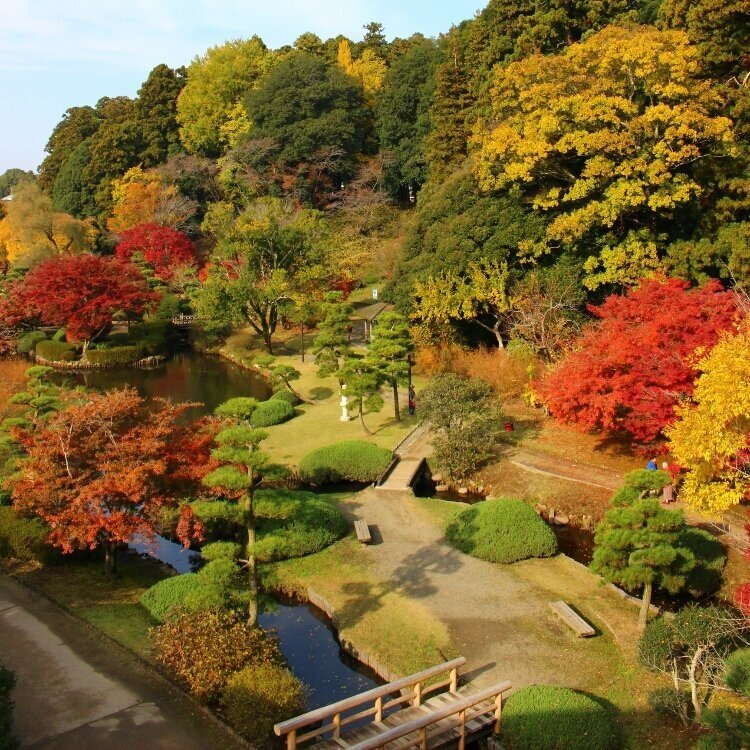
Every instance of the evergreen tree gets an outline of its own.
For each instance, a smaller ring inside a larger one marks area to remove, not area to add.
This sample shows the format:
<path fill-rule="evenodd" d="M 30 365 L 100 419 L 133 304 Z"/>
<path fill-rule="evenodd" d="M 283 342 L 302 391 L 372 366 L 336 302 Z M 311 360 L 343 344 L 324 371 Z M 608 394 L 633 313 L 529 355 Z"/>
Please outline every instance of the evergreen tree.
<path fill-rule="evenodd" d="M 385 36 L 383 24 L 373 21 L 363 26 L 365 33 L 362 44 L 367 49 L 373 50 L 377 55 L 383 59 L 387 58 L 388 50 L 388 44 Z"/>
<path fill-rule="evenodd" d="M 364 358 L 349 355 L 343 362 L 338 372 L 339 379 L 346 386 L 346 394 L 350 404 L 353 402 L 356 406 L 359 420 L 364 432 L 369 435 L 373 434 L 364 421 L 365 412 L 371 413 L 382 410 L 384 402 L 380 391 L 383 379 L 383 373 Z"/>
<path fill-rule="evenodd" d="M 349 340 L 350 322 L 355 309 L 349 304 L 342 301 L 340 293 L 330 293 L 321 308 L 322 318 L 313 348 L 320 377 L 328 377 L 332 375 L 339 377 L 339 383 L 344 384 L 339 375 L 344 359 L 351 353 L 351 346 Z"/>
<path fill-rule="evenodd" d="M 72 215 L 78 218 L 86 218 L 96 214 L 96 205 L 92 188 L 85 176 L 85 172 L 89 159 L 89 139 L 80 144 L 73 150 L 56 177 L 52 189 L 52 198 L 54 207 L 58 210 Z"/>
<path fill-rule="evenodd" d="M 687 575 L 695 565 L 695 558 L 689 550 L 678 546 L 680 534 L 686 528 L 682 511 L 664 510 L 656 498 L 640 497 L 608 510 L 595 535 L 595 548 L 591 566 L 592 571 L 601 575 L 608 581 L 632 589 L 642 588 L 642 602 L 639 617 L 639 628 L 645 629 L 654 587 L 662 588 L 673 594 L 678 593 L 685 585 Z M 665 476 L 663 481 L 668 483 L 669 477 Z"/>
<path fill-rule="evenodd" d="M 407 320 L 399 313 L 387 312 L 380 315 L 374 328 L 372 341 L 369 347 L 367 358 L 368 363 L 389 383 L 393 391 L 395 420 L 400 422 L 399 396 L 398 385 L 408 376 L 409 366 L 408 358 L 413 350 L 413 345 L 410 334 Z"/>

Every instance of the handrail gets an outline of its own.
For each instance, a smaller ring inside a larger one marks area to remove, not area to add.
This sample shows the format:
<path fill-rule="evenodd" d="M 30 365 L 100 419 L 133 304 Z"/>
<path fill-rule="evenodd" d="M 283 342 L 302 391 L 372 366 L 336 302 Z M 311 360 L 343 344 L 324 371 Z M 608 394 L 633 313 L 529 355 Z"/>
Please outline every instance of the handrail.
<path fill-rule="evenodd" d="M 490 688 L 485 689 L 446 706 L 432 711 L 424 716 L 388 730 L 376 736 L 350 746 L 349 750 L 375 750 L 397 739 L 419 730 L 425 729 L 431 725 L 456 713 L 460 713 L 489 698 L 496 698 L 512 688 L 511 681 L 505 681 Z M 500 705 L 497 705 L 495 710 L 496 714 L 496 721 L 499 722 Z M 427 746 L 423 743 L 422 748 Z"/>
<path fill-rule="evenodd" d="M 280 736 L 329 718 L 344 711 L 358 707 L 364 704 L 392 694 L 406 688 L 411 687 L 427 679 L 458 668 L 466 664 L 466 658 L 462 656 L 449 661 L 368 691 L 306 713 L 275 725 L 274 730 L 276 735 Z"/>

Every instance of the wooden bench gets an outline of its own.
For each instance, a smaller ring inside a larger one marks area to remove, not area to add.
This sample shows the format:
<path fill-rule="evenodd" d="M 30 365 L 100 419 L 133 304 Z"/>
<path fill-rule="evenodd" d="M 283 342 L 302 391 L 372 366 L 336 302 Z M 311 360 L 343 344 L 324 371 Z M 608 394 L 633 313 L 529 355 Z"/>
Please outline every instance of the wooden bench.
<path fill-rule="evenodd" d="M 595 635 L 595 631 L 593 627 L 580 616 L 567 604 L 563 600 L 548 603 L 550 609 L 567 625 L 576 633 L 578 637 L 590 637 Z"/>
<path fill-rule="evenodd" d="M 367 522 L 362 519 L 355 521 L 354 525 L 356 534 L 359 542 L 366 544 L 371 543 L 372 539 L 370 531 Z"/>

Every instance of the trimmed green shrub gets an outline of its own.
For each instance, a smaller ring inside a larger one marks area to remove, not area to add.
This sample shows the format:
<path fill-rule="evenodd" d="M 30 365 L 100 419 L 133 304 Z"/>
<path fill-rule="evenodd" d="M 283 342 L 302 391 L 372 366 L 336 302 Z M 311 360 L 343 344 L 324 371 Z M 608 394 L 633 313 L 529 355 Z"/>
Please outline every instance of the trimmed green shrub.
<path fill-rule="evenodd" d="M 52 338 L 53 341 L 64 342 L 66 341 L 66 328 L 59 328 L 55 333 Z"/>
<path fill-rule="evenodd" d="M 541 685 L 522 689 L 510 696 L 503 710 L 502 737 L 508 750 L 615 750 L 619 747 L 618 730 L 611 711 L 597 699 L 587 694 L 560 687 Z"/>
<path fill-rule="evenodd" d="M 298 404 L 299 400 L 289 389 L 284 389 L 274 392 L 271 397 L 271 400 L 280 400 L 285 401 L 293 407 Z"/>
<path fill-rule="evenodd" d="M 702 721 L 703 726 L 711 730 L 711 734 L 702 736 L 693 747 L 693 750 L 735 750 L 750 747 L 750 713 L 745 710 L 727 707 L 721 707 L 714 709 L 707 709 L 703 712 Z"/>
<path fill-rule="evenodd" d="M 392 452 L 368 442 L 356 440 L 348 440 L 313 450 L 301 459 L 299 469 L 303 481 L 318 485 L 348 481 L 359 482 L 373 482 L 381 476 L 392 460 Z"/>
<path fill-rule="evenodd" d="M 248 420 L 258 405 L 258 400 L 251 397 L 234 397 L 217 406 L 214 412 L 217 416 L 223 416 L 246 420 Z"/>
<path fill-rule="evenodd" d="M 556 538 L 553 532 L 531 507 L 519 499 L 511 498 L 499 498 L 481 502 L 466 509 L 451 518 L 446 527 L 446 538 L 453 546 L 470 555 L 490 562 L 509 563 L 529 558 L 548 557 L 556 554 L 558 550 Z"/>
<path fill-rule="evenodd" d="M 226 719 L 242 735 L 257 747 L 266 747 L 270 745 L 274 725 L 303 712 L 306 704 L 306 692 L 304 686 L 286 667 L 275 664 L 260 664 L 246 667 L 229 678 L 222 694 L 222 702 Z"/>
<path fill-rule="evenodd" d="M 25 561 L 35 561 L 48 564 L 56 559 L 55 551 L 46 542 L 49 530 L 46 524 L 39 519 L 31 519 L 18 517 L 13 507 L 1 506 L 0 511 L 0 557 L 7 557 Z"/>
<path fill-rule="evenodd" d="M 36 355 L 41 358 L 53 362 L 65 362 L 75 360 L 77 355 L 77 349 L 75 345 L 54 339 L 41 341 L 37 345 L 35 351 Z"/>
<path fill-rule="evenodd" d="M 85 360 L 89 363 L 102 366 L 119 365 L 129 364 L 142 358 L 143 352 L 141 346 L 126 346 L 98 349 L 88 349 L 85 355 Z"/>
<path fill-rule="evenodd" d="M 145 591 L 140 598 L 140 602 L 157 622 L 164 622 L 170 614 L 183 608 L 186 595 L 201 586 L 197 574 L 191 573 L 170 577 L 158 582 Z"/>
<path fill-rule="evenodd" d="M 129 334 L 131 343 L 139 347 L 141 351 L 147 355 L 156 355 L 164 352 L 167 346 L 171 325 L 171 321 L 159 320 L 152 320 L 132 325 Z"/>
<path fill-rule="evenodd" d="M 230 539 L 236 536 L 243 524 L 242 511 L 237 503 L 229 501 L 196 500 L 189 505 L 195 514 L 205 524 L 205 538 L 209 540 L 224 539 Z M 178 514 L 174 515 L 174 523 L 176 523 Z"/>
<path fill-rule="evenodd" d="M 279 424 L 288 420 L 295 415 L 294 409 L 290 403 L 280 399 L 269 399 L 269 400 L 259 403 L 252 414 L 251 421 L 254 426 L 260 428 L 267 427 Z"/>
<path fill-rule="evenodd" d="M 201 554 L 204 560 L 208 561 L 212 561 L 221 559 L 236 560 L 241 553 L 241 546 L 232 541 L 218 541 L 204 545 L 201 549 Z"/>
<path fill-rule="evenodd" d="M 663 487 L 671 483 L 671 477 L 667 472 L 660 470 L 639 469 L 628 473 L 624 478 L 624 486 L 638 490 L 640 492 L 657 492 L 661 491 Z"/>
<path fill-rule="evenodd" d="M 743 648 L 732 653 L 726 661 L 726 675 L 725 680 L 728 687 L 750 698 L 750 648 Z"/>
<path fill-rule="evenodd" d="M 0 666 L 0 750 L 15 750 L 20 745 L 12 733 L 12 724 L 13 702 L 11 696 L 15 683 L 15 678 L 13 674 Z"/>
<path fill-rule="evenodd" d="M 286 490 L 262 490 L 256 493 L 255 505 L 257 514 L 260 518 L 255 554 L 258 561 L 267 562 L 305 556 L 320 551 L 344 536 L 348 529 L 346 521 L 340 511 L 323 497 L 309 492 Z"/>
<path fill-rule="evenodd" d="M 687 575 L 685 589 L 693 596 L 697 598 L 705 597 L 714 593 L 721 587 L 723 570 L 727 560 L 722 544 L 712 535 L 707 531 L 693 527 L 686 527 L 679 535 L 678 546 L 689 550 L 695 557 L 696 565 Z"/>
<path fill-rule="evenodd" d="M 31 331 L 18 339 L 16 343 L 16 348 L 19 353 L 26 354 L 33 352 L 39 342 L 47 339 L 47 335 L 41 331 Z"/>
<path fill-rule="evenodd" d="M 248 666 L 262 664 L 284 664 L 277 639 L 268 636 L 260 627 L 249 625 L 243 615 L 215 610 L 181 614 L 149 632 L 155 648 L 156 660 L 171 672 L 176 679 L 199 699 L 208 702 L 218 699 L 231 676 Z"/>

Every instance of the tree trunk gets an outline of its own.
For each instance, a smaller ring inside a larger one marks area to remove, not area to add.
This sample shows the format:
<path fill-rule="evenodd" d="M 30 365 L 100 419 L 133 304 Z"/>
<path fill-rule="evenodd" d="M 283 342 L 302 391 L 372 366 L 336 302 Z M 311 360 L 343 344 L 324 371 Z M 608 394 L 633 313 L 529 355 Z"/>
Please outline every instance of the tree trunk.
<path fill-rule="evenodd" d="M 301 325 L 300 331 L 301 353 L 301 360 L 304 364 L 305 360 L 305 348 L 304 329 L 304 325 Z"/>
<path fill-rule="evenodd" d="M 358 410 L 359 418 L 361 425 L 363 429 L 367 435 L 373 435 L 372 431 L 367 427 L 364 421 L 363 403 L 361 397 L 358 401 Z"/>
<path fill-rule="evenodd" d="M 272 335 L 268 330 L 264 330 L 263 337 L 266 348 L 269 354 L 273 354 L 273 350 Z"/>
<path fill-rule="evenodd" d="M 701 723 L 703 704 L 701 698 L 698 684 L 700 679 L 702 670 L 701 665 L 703 656 L 707 650 L 705 646 L 700 646 L 696 651 L 691 660 L 689 675 L 689 680 L 691 692 L 691 699 L 694 711 L 695 719 L 697 723 Z"/>
<path fill-rule="evenodd" d="M 115 542 L 107 539 L 104 543 L 105 557 L 105 572 L 109 575 L 114 575 L 117 571 L 117 547 Z"/>
<path fill-rule="evenodd" d="M 400 422 L 400 408 L 399 401 L 398 382 L 395 377 L 392 382 L 393 393 L 394 399 L 394 414 L 396 422 Z"/>
<path fill-rule="evenodd" d="M 652 594 L 652 583 L 644 584 L 644 588 L 639 616 L 638 626 L 641 632 L 644 632 L 647 624 Z"/>
<path fill-rule="evenodd" d="M 248 622 L 252 625 L 256 625 L 258 620 L 258 590 L 257 569 L 254 551 L 254 547 L 256 540 L 256 531 L 252 495 L 248 494 L 246 502 L 245 520 L 247 533 L 247 548 L 246 553 L 248 569 L 248 587 L 249 591 L 248 614 Z"/>
<path fill-rule="evenodd" d="M 497 341 L 499 349 L 504 349 L 504 343 L 501 335 L 500 326 L 499 320 L 493 328 L 493 331 Z"/>

